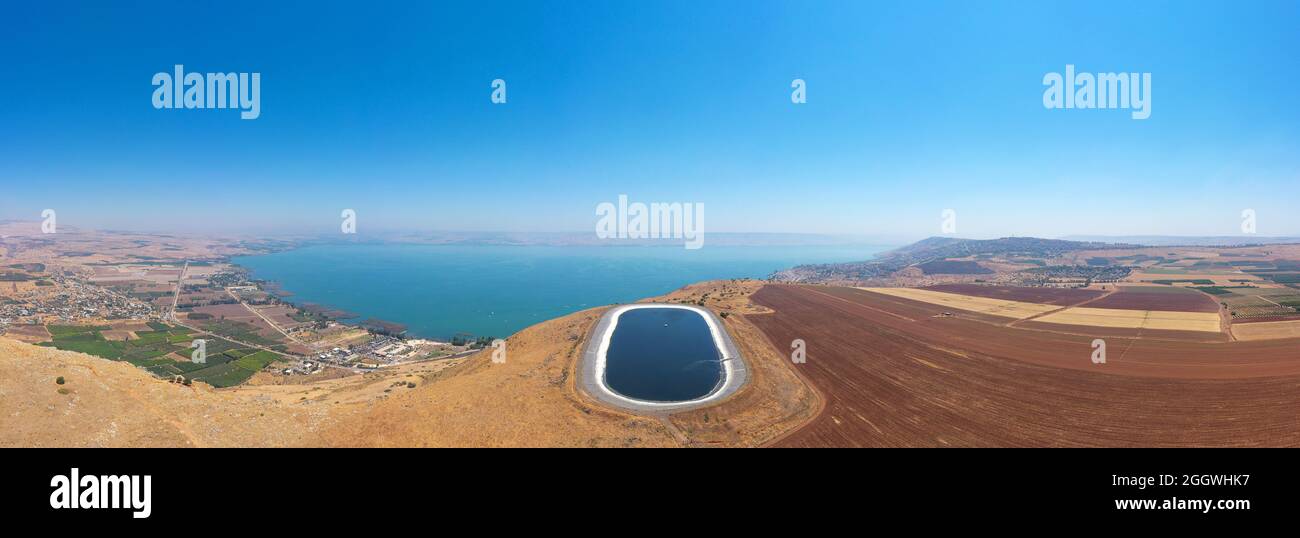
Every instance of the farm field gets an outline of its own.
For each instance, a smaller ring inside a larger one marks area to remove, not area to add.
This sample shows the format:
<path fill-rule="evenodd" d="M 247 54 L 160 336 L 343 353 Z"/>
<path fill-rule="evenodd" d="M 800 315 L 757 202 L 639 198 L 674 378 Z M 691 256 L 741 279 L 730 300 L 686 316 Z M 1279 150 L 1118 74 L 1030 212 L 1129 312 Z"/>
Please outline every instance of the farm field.
<path fill-rule="evenodd" d="M 775 443 L 782 446 L 1300 446 L 1300 431 L 1293 412 L 1300 400 L 1300 339 L 1213 343 L 1159 339 L 1107 339 L 1110 355 L 1105 365 L 1090 362 L 1092 337 L 1006 326 L 976 319 L 938 316 L 945 306 L 851 288 L 768 284 L 753 296 L 754 303 L 775 311 L 768 314 L 744 314 L 782 351 L 796 338 L 807 342 L 807 363 L 793 366 L 827 399 L 825 410 L 808 424 Z"/>
<path fill-rule="evenodd" d="M 990 315 L 1018 319 L 1024 319 L 1056 310 L 1060 306 L 1038 304 L 1026 302 L 965 295 L 925 289 L 907 288 L 858 288 L 863 290 L 888 295 Z"/>
<path fill-rule="evenodd" d="M 1012 301 L 1051 305 L 1068 306 L 1097 298 L 1103 295 L 1103 291 L 1086 289 L 979 285 L 975 284 L 944 284 L 922 288 L 928 290 Z"/>
<path fill-rule="evenodd" d="M 1235 338 L 1245 341 L 1252 340 L 1287 339 L 1300 339 L 1300 320 L 1289 320 L 1285 321 L 1274 321 L 1251 323 L 1237 323 L 1233 325 L 1232 332 Z"/>
<path fill-rule="evenodd" d="M 1269 288 L 1263 287 L 1255 288 L 1226 288 L 1227 293 L 1214 297 L 1219 301 L 1226 305 L 1235 322 L 1248 321 L 1253 319 L 1292 315 L 1300 309 L 1300 290 L 1284 287 Z"/>
<path fill-rule="evenodd" d="M 219 363 L 186 373 L 186 377 L 198 381 L 202 381 L 214 387 L 222 388 L 237 385 L 244 382 L 258 372 L 279 358 L 276 354 L 266 351 L 257 351 L 246 354 L 249 350 L 231 350 L 218 357 Z M 209 364 L 216 362 L 209 356 Z"/>
<path fill-rule="evenodd" d="M 1248 273 L 1226 270 L 1219 272 L 1208 272 L 1204 271 L 1192 272 L 1181 272 L 1169 270 L 1146 269 L 1140 272 L 1136 272 L 1130 276 L 1130 280 L 1137 282 L 1152 283 L 1163 285 L 1229 285 L 1241 281 L 1259 281 L 1259 277 Z"/>
<path fill-rule="evenodd" d="M 955 309 L 1018 320 L 1031 320 L 1036 324 L 1046 324 L 1123 329 L 1221 333 L 1219 305 L 1207 295 L 1195 291 L 1160 287 L 1148 292 L 1146 287 L 1122 287 L 1110 294 L 1097 290 L 984 286 L 964 284 L 937 286 L 922 289 L 900 288 L 859 288 L 867 291 L 949 307 Z M 988 295 L 1055 301 L 1051 304 L 992 298 Z M 1061 307 L 1085 303 L 1086 307 Z M 969 292 L 982 295 L 965 295 Z"/>
<path fill-rule="evenodd" d="M 138 324 L 133 327 L 146 330 L 129 331 L 101 326 L 66 326 L 52 325 L 47 328 L 53 339 L 40 345 L 67 351 L 75 351 L 115 361 L 123 361 L 144 369 L 157 376 L 167 378 L 179 375 L 191 380 L 201 380 L 218 387 L 230 386 L 242 382 L 277 358 L 274 353 L 238 348 L 233 344 L 219 339 L 206 338 L 207 361 L 203 364 L 196 364 L 190 361 L 190 343 L 195 339 L 189 329 L 151 322 L 146 325 Z M 229 368 L 224 365 L 233 362 L 239 363 Z"/>
<path fill-rule="evenodd" d="M 1188 312 L 1149 310 L 1134 310 L 1115 308 L 1073 307 L 1034 319 L 1041 323 L 1110 328 L 1148 329 L 1174 331 L 1182 331 L 1221 332 L 1221 317 L 1215 312 Z"/>
<path fill-rule="evenodd" d="M 6 336 L 22 342 L 31 343 L 37 343 L 49 341 L 52 337 L 43 325 L 15 325 L 9 327 L 6 333 Z"/>
<path fill-rule="evenodd" d="M 1172 312 L 1188 312 L 1217 313 L 1220 307 L 1213 297 L 1197 291 L 1181 288 L 1171 288 L 1152 286 L 1122 286 L 1113 293 L 1088 304 L 1090 308 L 1137 310 Z"/>

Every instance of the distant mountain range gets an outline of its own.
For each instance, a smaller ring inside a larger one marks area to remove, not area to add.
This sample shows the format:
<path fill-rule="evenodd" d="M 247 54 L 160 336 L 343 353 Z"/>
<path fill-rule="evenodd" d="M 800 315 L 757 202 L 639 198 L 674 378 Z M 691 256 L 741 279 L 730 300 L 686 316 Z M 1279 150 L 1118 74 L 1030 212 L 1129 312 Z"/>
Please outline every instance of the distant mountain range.
<path fill-rule="evenodd" d="M 1228 247 L 1254 245 L 1300 243 L 1300 237 L 1284 237 L 1238 236 L 1172 236 L 1150 235 L 1118 236 L 1098 236 L 1074 235 L 1065 237 L 1061 239 L 1076 241 L 1090 241 L 1131 243 L 1152 246 L 1219 246 Z"/>
<path fill-rule="evenodd" d="M 409 231 L 396 230 L 392 231 L 372 231 L 342 239 L 337 234 L 316 236 L 315 241 L 334 242 L 373 242 L 454 245 L 574 246 L 660 246 L 681 248 L 684 239 L 678 238 L 650 239 L 600 239 L 593 231 L 581 232 L 495 232 Z M 877 246 L 902 244 L 900 240 L 877 236 L 790 233 L 745 233 L 711 232 L 704 234 L 704 246 L 830 246 Z"/>
<path fill-rule="evenodd" d="M 910 245 L 882 253 L 873 260 L 846 263 L 803 265 L 774 273 L 771 278 L 778 281 L 801 282 L 820 282 L 842 280 L 865 280 L 870 278 L 886 276 L 906 267 L 940 260 L 978 255 L 1016 255 L 1034 258 L 1048 258 L 1070 252 L 1084 250 L 1140 248 L 1140 244 L 1016 237 L 982 240 L 944 237 L 931 237 Z"/>

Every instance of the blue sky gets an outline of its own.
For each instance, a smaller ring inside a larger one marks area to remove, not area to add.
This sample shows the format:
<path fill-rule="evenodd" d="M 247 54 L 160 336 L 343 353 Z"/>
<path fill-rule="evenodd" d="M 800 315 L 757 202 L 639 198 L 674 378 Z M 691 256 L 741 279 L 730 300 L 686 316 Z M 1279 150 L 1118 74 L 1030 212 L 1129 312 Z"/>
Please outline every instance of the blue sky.
<path fill-rule="evenodd" d="M 360 229 L 593 231 L 596 205 L 626 193 L 633 201 L 705 203 L 707 232 L 804 232 L 919 237 L 938 234 L 943 209 L 956 210 L 960 236 L 1103 234 L 1237 235 L 1243 208 L 1256 210 L 1260 235 L 1300 235 L 1300 74 L 1300 5 L 1295 2 L 678 2 L 601 0 L 586 2 L 227 2 L 191 5 L 175 2 L 36 2 L 11 5 L 0 25 L 0 219 L 37 219 L 43 208 L 57 209 L 61 225 L 158 231 L 234 231 L 263 233 L 337 230 L 340 209 L 356 208 Z M 194 71 L 261 72 L 261 118 L 243 122 L 233 110 L 154 110 L 151 77 L 179 63 Z M 1042 107 L 1043 74 L 1063 71 L 1067 63 L 1084 72 L 1150 72 L 1152 79 L 1152 118 L 1137 122 L 1124 110 L 1049 110 Z M 807 80 L 808 103 L 789 102 L 793 78 Z M 490 81 L 507 81 L 508 104 L 492 105 Z"/>

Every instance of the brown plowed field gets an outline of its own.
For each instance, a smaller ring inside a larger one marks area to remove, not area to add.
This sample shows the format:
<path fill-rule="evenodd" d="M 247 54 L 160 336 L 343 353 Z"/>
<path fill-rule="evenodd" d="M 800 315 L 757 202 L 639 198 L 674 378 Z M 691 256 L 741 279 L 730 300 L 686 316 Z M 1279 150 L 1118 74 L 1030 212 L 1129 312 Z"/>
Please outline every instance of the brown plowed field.
<path fill-rule="evenodd" d="M 1031 320 L 1017 324 L 1019 328 L 1039 330 L 1081 335 L 1091 338 L 1139 338 L 1155 340 L 1159 339 L 1210 343 L 1231 341 L 1228 334 L 1220 332 L 1214 333 L 1203 331 L 1179 331 L 1158 329 L 1140 328 L 1104 327 L 1071 325 L 1067 325 Z"/>
<path fill-rule="evenodd" d="M 923 289 L 1005 300 L 1064 306 L 1070 306 L 1102 296 L 1105 292 L 1097 290 L 1033 287 L 998 286 L 991 286 L 972 284 L 944 284 L 924 287 Z"/>
<path fill-rule="evenodd" d="M 768 284 L 753 296 L 753 301 L 776 312 L 769 314 L 745 314 L 779 350 L 788 350 L 796 337 L 807 342 L 807 364 L 792 365 L 826 397 L 826 409 L 809 423 L 778 442 L 778 446 L 1300 446 L 1300 426 L 1294 416 L 1300 402 L 1300 339 L 1217 343 L 1169 340 L 1107 338 L 1108 363 L 1091 364 L 1091 337 L 1005 326 L 976 316 L 939 316 L 944 307 L 848 288 Z"/>
<path fill-rule="evenodd" d="M 1087 305 L 1091 308 L 1124 309 L 1159 311 L 1196 312 L 1219 312 L 1220 306 L 1217 301 L 1208 295 L 1196 291 L 1174 292 L 1167 291 L 1155 292 L 1133 291 L 1129 288 L 1120 287 L 1118 291 Z"/>

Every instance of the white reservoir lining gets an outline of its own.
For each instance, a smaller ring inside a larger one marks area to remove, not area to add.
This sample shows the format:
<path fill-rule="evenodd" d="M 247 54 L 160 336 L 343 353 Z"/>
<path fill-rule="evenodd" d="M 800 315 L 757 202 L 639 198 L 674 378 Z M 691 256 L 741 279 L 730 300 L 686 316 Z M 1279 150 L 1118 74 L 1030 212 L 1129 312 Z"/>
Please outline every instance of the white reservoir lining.
<path fill-rule="evenodd" d="M 673 411 L 704 406 L 719 401 L 737 390 L 746 382 L 747 374 L 743 360 L 717 317 L 710 310 L 690 305 L 651 303 L 640 303 L 615 307 L 606 312 L 596 326 L 583 357 L 583 385 L 591 395 L 602 401 L 624 408 L 640 411 Z M 646 308 L 669 308 L 693 311 L 701 316 L 708 326 L 723 367 L 723 378 L 717 387 L 707 395 L 697 399 L 675 402 L 659 402 L 626 397 L 609 388 L 605 381 L 607 353 L 613 333 L 622 314 L 630 310 Z"/>

